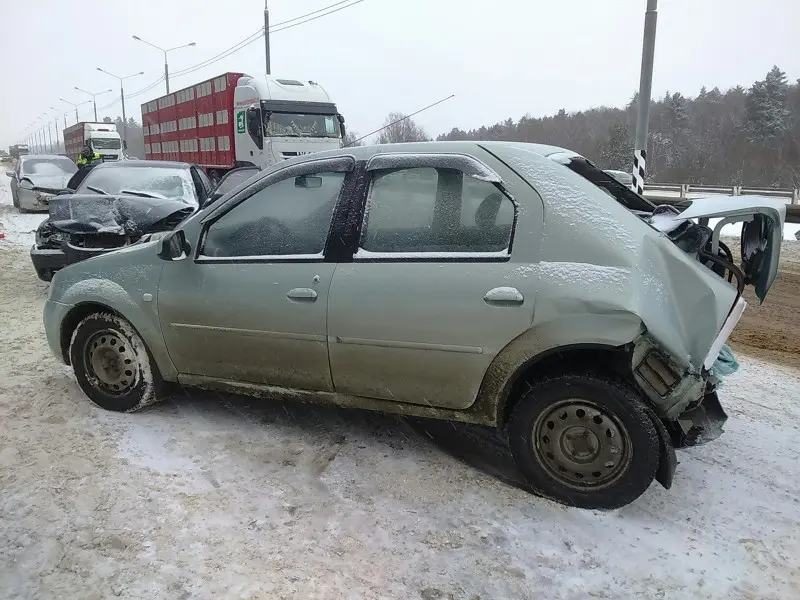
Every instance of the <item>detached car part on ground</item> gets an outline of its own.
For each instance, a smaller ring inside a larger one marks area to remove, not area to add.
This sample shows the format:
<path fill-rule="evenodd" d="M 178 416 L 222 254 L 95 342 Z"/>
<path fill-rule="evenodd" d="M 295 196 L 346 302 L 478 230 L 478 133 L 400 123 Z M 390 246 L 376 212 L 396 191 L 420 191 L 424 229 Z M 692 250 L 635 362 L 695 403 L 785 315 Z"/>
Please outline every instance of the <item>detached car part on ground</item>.
<path fill-rule="evenodd" d="M 120 161 L 95 165 L 81 180 L 75 191 L 65 190 L 49 202 L 49 216 L 37 227 L 35 243 L 31 250 L 31 258 L 38 277 L 49 282 L 55 272 L 66 265 L 116 250 L 137 242 L 146 234 L 170 230 L 195 211 L 200 203 L 206 203 L 211 195 L 210 183 L 197 167 L 183 163 L 165 163 L 157 161 Z"/>
<path fill-rule="evenodd" d="M 776 277 L 785 207 L 774 200 L 745 197 L 696 201 L 683 213 L 655 207 L 580 156 L 560 148 L 532 144 L 451 142 L 358 147 L 316 154 L 274 166 L 193 215 L 172 232 L 157 233 L 126 249 L 67 267 L 55 275 L 44 311 L 45 330 L 54 354 L 73 367 L 81 389 L 101 408 L 130 412 L 154 402 L 168 383 L 488 425 L 505 429 L 517 465 L 534 491 L 569 505 L 593 508 L 619 508 L 643 494 L 654 478 L 670 488 L 676 464 L 674 448 L 709 441 L 720 435 L 725 418 L 710 369 L 745 307 L 742 290 L 752 284 L 762 300 Z M 719 239 L 723 224 L 744 221 L 740 261 Z M 710 228 L 708 218 L 723 219 Z"/>

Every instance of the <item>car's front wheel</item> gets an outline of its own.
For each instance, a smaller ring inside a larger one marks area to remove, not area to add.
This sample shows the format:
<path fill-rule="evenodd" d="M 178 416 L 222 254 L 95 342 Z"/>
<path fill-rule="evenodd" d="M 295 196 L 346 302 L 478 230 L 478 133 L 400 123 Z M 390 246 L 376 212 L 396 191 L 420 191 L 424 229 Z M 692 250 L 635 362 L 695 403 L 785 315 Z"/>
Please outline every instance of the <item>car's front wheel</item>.
<path fill-rule="evenodd" d="M 79 385 L 86 395 L 97 405 L 108 410 L 122 412 L 132 412 L 154 402 L 163 384 L 160 374 L 139 334 L 126 320 L 115 314 L 103 312 L 90 314 L 79 323 L 73 334 L 69 350 L 70 360 Z"/>
<path fill-rule="evenodd" d="M 531 486 L 542 495 L 571 506 L 599 509 L 619 508 L 638 498 L 651 484 L 658 468 L 660 455 L 658 434 L 638 394 L 628 386 L 611 378 L 589 375 L 567 374 L 532 383 L 519 399 L 508 424 L 509 440 L 516 464 Z"/>

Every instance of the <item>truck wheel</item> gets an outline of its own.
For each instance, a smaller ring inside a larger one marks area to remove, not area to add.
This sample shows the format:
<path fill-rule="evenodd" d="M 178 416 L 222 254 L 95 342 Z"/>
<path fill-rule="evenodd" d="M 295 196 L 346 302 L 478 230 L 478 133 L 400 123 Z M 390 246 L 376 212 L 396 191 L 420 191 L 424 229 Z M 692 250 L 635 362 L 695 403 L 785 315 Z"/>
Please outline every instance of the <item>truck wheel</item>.
<path fill-rule="evenodd" d="M 638 394 L 628 386 L 613 379 L 587 374 L 567 374 L 534 382 L 521 396 L 508 424 L 509 442 L 517 465 L 531 486 L 542 495 L 567 505 L 591 509 L 613 509 L 626 505 L 644 493 L 654 479 L 660 458 L 658 434 Z"/>
<path fill-rule="evenodd" d="M 78 384 L 91 401 L 107 410 L 122 412 L 134 412 L 154 402 L 164 383 L 141 337 L 127 321 L 112 313 L 93 313 L 83 319 L 73 333 L 69 351 L 70 359 Z"/>

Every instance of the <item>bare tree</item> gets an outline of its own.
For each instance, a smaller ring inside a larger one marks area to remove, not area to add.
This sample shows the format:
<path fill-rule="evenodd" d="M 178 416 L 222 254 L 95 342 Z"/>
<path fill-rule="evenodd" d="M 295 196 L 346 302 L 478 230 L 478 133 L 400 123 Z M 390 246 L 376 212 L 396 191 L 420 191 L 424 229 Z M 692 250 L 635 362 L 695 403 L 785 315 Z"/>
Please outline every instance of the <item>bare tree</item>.
<path fill-rule="evenodd" d="M 343 138 L 343 144 L 345 147 L 352 146 L 363 146 L 363 141 L 359 140 L 359 135 L 357 131 L 348 130 Z"/>
<path fill-rule="evenodd" d="M 418 126 L 411 118 L 404 118 L 404 114 L 397 112 L 390 112 L 384 123 L 385 128 L 381 132 L 378 138 L 378 143 L 382 144 L 393 143 L 428 141 L 431 139 L 422 127 Z"/>

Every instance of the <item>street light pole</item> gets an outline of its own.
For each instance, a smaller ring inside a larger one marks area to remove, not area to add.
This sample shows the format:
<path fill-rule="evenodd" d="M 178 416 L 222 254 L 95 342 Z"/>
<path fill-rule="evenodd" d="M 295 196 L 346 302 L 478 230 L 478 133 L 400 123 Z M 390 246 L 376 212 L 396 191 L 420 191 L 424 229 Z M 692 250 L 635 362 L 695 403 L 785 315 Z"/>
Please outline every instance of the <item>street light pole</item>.
<path fill-rule="evenodd" d="M 265 47 L 266 69 L 266 74 L 269 75 L 271 74 L 271 59 L 270 48 L 269 25 L 269 21 L 268 0 L 265 0 L 264 17 L 264 27 Z"/>
<path fill-rule="evenodd" d="M 126 117 L 123 81 L 126 79 L 144 74 L 144 71 L 130 75 L 121 77 L 105 70 L 97 66 L 97 70 L 113 77 L 119 80 L 122 105 L 122 117 L 123 125 L 122 138 L 124 142 L 126 138 L 127 121 Z"/>
<path fill-rule="evenodd" d="M 166 93 L 170 94 L 169 81 L 169 71 L 167 53 L 171 51 L 188 47 L 193 47 L 197 44 L 193 42 L 175 47 L 166 49 L 156 45 L 141 38 L 139 36 L 133 35 L 133 39 L 146 44 L 164 53 L 164 73 L 166 89 Z"/>
<path fill-rule="evenodd" d="M 49 107 L 56 113 L 54 116 L 54 123 L 56 134 L 56 154 L 60 149 L 60 143 L 58 137 L 58 114 L 59 110 L 54 107 Z M 64 124 L 66 129 L 66 118 Z"/>
<path fill-rule="evenodd" d="M 60 98 L 60 101 L 64 102 L 73 106 L 75 110 L 76 125 L 79 121 L 78 108 L 78 106 L 84 105 L 92 101 L 86 101 L 81 103 L 77 103 L 77 104 L 62 98 Z M 65 129 L 66 127 L 66 115 L 65 117 Z"/>
<path fill-rule="evenodd" d="M 633 176 L 636 192 L 641 195 L 644 193 L 644 185 L 646 173 L 646 155 L 648 135 L 650 102 L 651 96 L 656 30 L 657 18 L 657 0 L 647 0 L 647 4 L 645 16 L 640 81 L 638 99 L 638 110 L 635 139 Z"/>
<path fill-rule="evenodd" d="M 96 101 L 96 97 L 105 93 L 112 92 L 112 89 L 105 90 L 101 92 L 95 93 L 89 92 L 80 88 L 76 86 L 74 89 L 82 92 L 92 96 L 92 100 L 94 108 L 94 119 L 96 123 L 98 121 L 97 112 Z"/>

